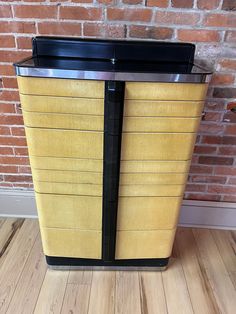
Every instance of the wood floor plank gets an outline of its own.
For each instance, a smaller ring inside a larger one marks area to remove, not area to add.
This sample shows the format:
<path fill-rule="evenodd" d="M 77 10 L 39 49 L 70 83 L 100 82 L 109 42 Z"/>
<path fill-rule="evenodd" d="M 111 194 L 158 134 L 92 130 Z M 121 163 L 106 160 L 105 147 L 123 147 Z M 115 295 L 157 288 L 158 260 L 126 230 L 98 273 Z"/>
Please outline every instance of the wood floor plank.
<path fill-rule="evenodd" d="M 14 294 L 7 312 L 9 314 L 16 314 L 14 313 L 23 314 L 32 314 L 34 310 L 38 297 L 45 275 L 47 267 L 44 255 L 42 251 L 42 247 L 40 235 L 39 233 L 38 235 L 22 272 L 15 290 Z"/>
<path fill-rule="evenodd" d="M 139 279 L 138 272 L 130 271 L 117 271 L 116 274 L 116 283 L 115 306 L 115 314 L 129 314 L 127 313 L 136 314 L 141 314 L 141 302 L 140 297 L 141 297 L 139 285 Z"/>
<path fill-rule="evenodd" d="M 229 274 L 231 280 L 236 290 L 236 231 L 224 230 L 211 230 L 214 239 L 227 270 Z"/>
<path fill-rule="evenodd" d="M 192 314 L 193 312 L 191 301 L 182 267 L 178 254 L 178 250 L 175 243 L 174 245 L 173 254 L 174 257 L 171 258 L 167 270 L 162 272 L 163 284 L 165 293 L 167 308 L 169 314 Z"/>
<path fill-rule="evenodd" d="M 36 305 L 34 312 L 38 314 L 49 313 L 53 313 L 55 314 L 60 313 L 62 306 L 66 288 L 69 272 L 70 271 L 66 271 L 54 270 L 48 269 L 45 276 L 41 289 Z"/>
<path fill-rule="evenodd" d="M 1 227 L 6 220 L 6 218 L 4 218 L 0 217 L 0 229 Z"/>
<path fill-rule="evenodd" d="M 88 313 L 91 314 L 114 314 L 114 309 L 115 287 L 115 272 L 113 271 L 94 271 L 93 274 L 91 289 L 89 305 L 89 309 Z"/>
<path fill-rule="evenodd" d="M 92 279 L 92 271 L 90 270 L 84 270 L 86 271 L 80 270 L 70 270 L 69 274 L 68 283 L 69 284 L 78 284 L 82 285 L 86 284 L 87 285 L 91 285 Z"/>
<path fill-rule="evenodd" d="M 139 272 L 139 278 L 141 298 L 141 313 L 144 314 L 165 314 L 167 313 L 167 309 L 162 278 L 161 272 L 153 272 L 146 271 L 142 272 Z"/>
<path fill-rule="evenodd" d="M 204 267 L 210 283 L 213 289 L 216 300 L 221 312 L 228 314 L 234 313 L 236 306 L 236 293 L 233 285 L 219 252 L 215 242 L 210 231 L 206 229 L 193 229 L 194 236 L 197 243 L 201 258 L 202 268 Z"/>
<path fill-rule="evenodd" d="M 179 253 L 189 292 L 194 312 L 204 314 L 214 314 L 221 313 L 216 302 L 211 286 L 204 270 L 200 267 L 199 262 L 199 257 L 198 250 L 191 228 L 178 228 L 176 236 L 176 241 Z"/>
<path fill-rule="evenodd" d="M 16 237 L 14 237 L 14 241 L 4 261 L 1 265 L 0 272 L 1 283 L 0 288 L 0 313 L 6 313 L 8 307 L 12 297 L 20 276 L 35 240 L 38 233 L 39 232 L 37 220 L 33 219 L 25 220 L 18 233 Z"/>

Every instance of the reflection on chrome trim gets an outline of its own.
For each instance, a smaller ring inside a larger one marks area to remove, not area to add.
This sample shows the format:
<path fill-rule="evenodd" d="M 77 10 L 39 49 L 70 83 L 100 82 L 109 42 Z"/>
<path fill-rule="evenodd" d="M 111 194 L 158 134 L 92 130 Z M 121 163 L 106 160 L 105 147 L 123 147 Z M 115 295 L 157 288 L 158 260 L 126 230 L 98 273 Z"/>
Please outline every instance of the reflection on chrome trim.
<path fill-rule="evenodd" d="M 194 83 L 202 83 L 209 82 L 211 75 L 203 73 L 182 74 L 172 73 L 139 73 L 135 72 L 131 73 L 125 72 L 114 72 L 92 71 L 69 70 L 59 69 L 48 69 L 20 67 L 16 66 L 16 74 L 20 76 L 39 77 L 61 78 L 70 79 L 76 79 L 99 80 L 127 81 L 154 82 L 171 82 Z"/>

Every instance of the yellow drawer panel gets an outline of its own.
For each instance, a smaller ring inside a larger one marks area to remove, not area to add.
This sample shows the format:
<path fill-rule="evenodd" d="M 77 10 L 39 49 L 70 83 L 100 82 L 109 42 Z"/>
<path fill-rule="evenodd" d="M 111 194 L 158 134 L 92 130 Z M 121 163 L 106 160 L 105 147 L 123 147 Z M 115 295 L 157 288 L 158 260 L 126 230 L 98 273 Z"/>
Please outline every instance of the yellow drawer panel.
<path fill-rule="evenodd" d="M 67 129 L 72 129 L 98 131 L 103 131 L 104 127 L 104 120 L 103 116 L 85 115 L 58 114 L 50 113 L 35 113 L 23 111 L 24 122 L 25 126 L 32 127 L 46 128 Z"/>
<path fill-rule="evenodd" d="M 104 99 L 84 98 L 62 97 L 45 96 L 35 95 L 28 95 L 20 94 L 21 105 L 23 110 L 32 112 L 63 113 L 71 114 L 94 115 L 104 115 Z"/>
<path fill-rule="evenodd" d="M 196 134 L 194 133 L 129 133 L 123 133 L 122 137 L 122 141 L 121 160 L 187 160 L 191 159 L 193 148 L 195 142 Z"/>
<path fill-rule="evenodd" d="M 103 159 L 103 133 L 101 132 L 66 130 L 45 129 L 35 128 L 30 128 L 26 127 L 26 133 L 28 145 L 29 153 L 32 156 L 66 157 L 86 158 Z"/>
<path fill-rule="evenodd" d="M 56 96 L 82 97 L 89 98 L 104 98 L 104 81 L 82 80 L 66 79 L 48 78 L 24 77 L 18 76 L 17 79 L 19 90 L 21 94 L 39 95 Z"/>
<path fill-rule="evenodd" d="M 49 228 L 41 227 L 41 234 L 44 254 L 50 256 L 67 257 L 84 258 L 101 259 L 101 246 L 102 236 L 101 231 L 87 231 L 75 229 L 69 229 Z"/>
<path fill-rule="evenodd" d="M 167 101 L 163 100 L 161 101 L 145 100 L 141 100 L 135 99 L 137 100 L 125 100 L 124 111 L 124 116 L 129 117 L 148 116 L 153 117 L 151 116 L 176 117 L 200 117 L 203 109 L 204 103 L 203 101 Z"/>
<path fill-rule="evenodd" d="M 131 259 L 154 258 L 165 258 L 170 256 L 171 254 L 175 233 L 175 229 L 168 230 L 142 231 L 118 231 L 116 241 L 116 259 Z"/>
<path fill-rule="evenodd" d="M 47 170 L 36 169 L 32 169 L 32 173 L 35 181 L 52 182 L 72 183 L 91 184 L 102 184 L 103 182 L 103 175 L 102 173 L 94 172 L 81 172 L 77 171 L 77 172 L 73 171 Z"/>
<path fill-rule="evenodd" d="M 150 184 L 146 185 L 145 184 L 142 184 L 138 185 L 120 185 L 119 190 L 119 196 L 125 196 L 129 197 L 134 196 L 182 196 L 184 191 L 185 185 L 174 185 L 176 184 L 170 185 L 163 185 L 165 184 L 159 185 L 154 185 Z"/>
<path fill-rule="evenodd" d="M 191 160 L 183 161 L 146 161 L 148 160 L 142 161 L 134 161 L 130 160 L 128 161 L 121 161 L 120 172 L 122 173 L 151 172 L 156 173 L 154 172 L 163 173 L 175 173 L 188 172 Z"/>
<path fill-rule="evenodd" d="M 128 173 L 124 174 L 120 174 L 120 185 L 145 184 L 185 184 L 188 174 L 189 173 Z"/>
<path fill-rule="evenodd" d="M 196 132 L 199 126 L 200 118 L 184 118 L 152 117 L 125 117 L 123 123 L 123 132 Z"/>
<path fill-rule="evenodd" d="M 180 197 L 120 197 L 118 205 L 117 222 L 117 230 L 144 230 L 167 229 L 172 229 L 176 227 L 178 219 L 180 206 L 181 206 L 182 198 Z"/>
<path fill-rule="evenodd" d="M 126 82 L 125 93 L 125 99 L 132 99 L 155 100 L 186 100 L 195 101 L 204 100 L 207 92 L 208 84 L 204 83 L 203 84 L 185 83 L 162 83 L 140 82 Z"/>
<path fill-rule="evenodd" d="M 102 197 L 82 196 L 55 195 L 43 194 L 35 193 L 36 197 L 37 206 L 40 225 L 44 227 L 57 228 L 76 228 L 82 230 L 102 230 Z"/>
<path fill-rule="evenodd" d="M 67 170 L 76 171 L 80 171 L 103 172 L 103 160 L 89 159 L 81 159 L 69 158 L 47 157 L 41 157 L 31 156 L 30 159 L 30 163 L 32 168 L 36 169 Z"/>

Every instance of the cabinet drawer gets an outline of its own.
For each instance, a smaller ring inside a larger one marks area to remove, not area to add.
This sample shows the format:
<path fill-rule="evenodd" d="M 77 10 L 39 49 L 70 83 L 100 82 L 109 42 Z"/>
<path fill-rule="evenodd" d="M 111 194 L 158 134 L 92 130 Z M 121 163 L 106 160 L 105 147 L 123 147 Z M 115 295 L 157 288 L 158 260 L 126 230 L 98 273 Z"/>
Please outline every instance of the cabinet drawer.
<path fill-rule="evenodd" d="M 73 171 L 80 171 L 103 172 L 103 160 L 93 159 L 60 158 L 58 157 L 43 157 L 31 156 L 30 159 L 30 163 L 32 168 L 35 169 L 68 170 Z"/>
<path fill-rule="evenodd" d="M 185 184 L 187 177 L 188 173 L 128 173 L 124 174 L 120 174 L 120 185 L 150 184 Z"/>
<path fill-rule="evenodd" d="M 102 191 L 103 189 L 102 185 L 90 184 L 80 184 L 68 183 L 48 182 L 42 182 L 34 179 L 33 178 L 35 191 L 39 193 L 58 194 L 73 195 L 98 196 L 102 196 Z"/>
<path fill-rule="evenodd" d="M 159 185 L 146 184 L 141 184 L 139 185 L 120 185 L 119 190 L 119 196 L 129 196 L 127 197 L 134 196 L 182 196 L 184 191 L 185 185 L 174 185 L 176 184 L 168 185 L 163 185 L 165 184 Z"/>
<path fill-rule="evenodd" d="M 196 134 L 194 133 L 129 133 L 122 133 L 122 141 L 121 160 L 187 160 L 191 159 L 193 148 L 195 142 Z"/>
<path fill-rule="evenodd" d="M 49 228 L 41 227 L 41 234 L 44 254 L 49 256 L 68 257 L 82 258 L 86 258 L 101 259 L 101 240 L 102 238 L 101 231 L 88 231 L 73 229 L 69 229 Z"/>
<path fill-rule="evenodd" d="M 184 118 L 152 117 L 125 117 L 123 124 L 123 132 L 196 132 L 199 126 L 200 118 Z"/>
<path fill-rule="evenodd" d="M 128 161 L 121 161 L 120 172 L 122 173 L 151 172 L 156 173 L 154 172 L 163 173 L 175 173 L 188 172 L 190 164 L 190 160 L 184 161 L 146 161 L 148 160 L 142 161 L 134 161 L 130 160 Z"/>
<path fill-rule="evenodd" d="M 32 175 L 33 173 L 34 180 L 38 181 L 47 182 L 75 183 L 88 184 L 102 184 L 103 182 L 103 175 L 102 173 L 94 172 L 90 172 L 70 171 L 50 170 L 32 169 Z"/>
<path fill-rule="evenodd" d="M 84 131 L 66 130 L 44 129 L 36 128 L 30 128 L 26 127 L 26 133 L 28 145 L 29 153 L 32 156 L 66 157 L 85 158 L 103 159 L 103 133 L 101 132 Z"/>
<path fill-rule="evenodd" d="M 21 105 L 23 110 L 31 112 L 59 113 L 73 114 L 92 115 L 104 115 L 104 99 L 85 98 L 63 97 L 44 96 L 36 95 L 28 95 L 20 94 Z"/>
<path fill-rule="evenodd" d="M 116 241 L 116 259 L 132 259 L 155 258 L 165 258 L 171 255 L 172 246 L 174 239 L 175 233 L 175 229 L 171 229 L 169 230 L 141 231 L 118 231 Z"/>
<path fill-rule="evenodd" d="M 82 230 L 102 230 L 102 197 L 82 196 L 56 195 L 42 194 L 36 193 L 36 199 L 38 211 L 39 221 L 40 219 L 40 225 L 44 227 L 57 228 L 74 228 Z"/>
<path fill-rule="evenodd" d="M 44 78 L 28 77 L 18 76 L 17 79 L 19 90 L 21 94 L 37 95 L 58 96 L 80 97 L 91 98 L 104 98 L 104 81 L 82 80 L 66 79 Z"/>
<path fill-rule="evenodd" d="M 203 109 L 204 103 L 203 101 L 169 101 L 161 100 L 163 101 L 149 100 L 127 100 L 126 98 L 124 106 L 124 117 L 139 117 L 137 116 L 146 117 L 151 117 L 155 116 L 164 117 L 200 117 Z"/>
<path fill-rule="evenodd" d="M 104 120 L 103 116 L 85 115 L 60 114 L 48 113 L 37 113 L 33 112 L 23 111 L 24 122 L 25 126 L 32 127 L 44 128 L 65 129 L 84 130 L 99 131 L 103 131 L 104 125 Z"/>
<path fill-rule="evenodd" d="M 182 199 L 181 197 L 120 197 L 118 205 L 117 222 L 117 230 L 145 230 L 168 229 L 172 229 L 176 227 L 177 222 Z"/>
<path fill-rule="evenodd" d="M 125 99 L 132 99 L 155 100 L 186 100 L 195 101 L 204 100 L 206 95 L 207 91 L 208 84 L 202 83 L 204 84 L 184 83 L 162 83 L 140 82 L 126 82 L 125 91 Z"/>

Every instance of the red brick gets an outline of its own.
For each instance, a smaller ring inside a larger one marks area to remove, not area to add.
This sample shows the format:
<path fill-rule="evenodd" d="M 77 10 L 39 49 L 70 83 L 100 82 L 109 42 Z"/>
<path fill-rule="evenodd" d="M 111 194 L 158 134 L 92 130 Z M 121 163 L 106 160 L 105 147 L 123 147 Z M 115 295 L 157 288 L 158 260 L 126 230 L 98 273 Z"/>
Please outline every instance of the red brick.
<path fill-rule="evenodd" d="M 207 190 L 209 193 L 226 194 L 230 194 L 235 195 L 236 193 L 236 187 L 232 186 L 216 185 L 209 185 Z"/>
<path fill-rule="evenodd" d="M 28 148 L 26 147 L 14 147 L 14 149 L 15 155 L 20 156 L 28 156 Z"/>
<path fill-rule="evenodd" d="M 32 182 L 32 177 L 29 175 L 30 176 L 26 175 L 28 176 L 24 175 L 4 175 L 4 178 L 6 182 Z"/>
<path fill-rule="evenodd" d="M 236 31 L 226 31 L 225 36 L 225 41 L 230 43 L 234 42 L 235 44 L 236 40 Z"/>
<path fill-rule="evenodd" d="M 5 146 L 1 147 L 0 148 L 0 155 L 13 155 L 13 148 L 9 147 L 3 147 Z"/>
<path fill-rule="evenodd" d="M 147 0 L 147 6 L 152 7 L 159 7 L 164 8 L 168 7 L 168 2 L 170 1 L 166 0 Z"/>
<path fill-rule="evenodd" d="M 229 111 L 225 113 L 223 117 L 223 122 L 232 123 L 236 123 L 236 116 L 235 112 Z"/>
<path fill-rule="evenodd" d="M 182 41 L 203 42 L 218 42 L 220 39 L 219 33 L 217 31 L 213 30 L 202 30 L 204 29 L 198 30 L 193 30 L 181 29 L 177 31 L 178 37 L 178 39 Z"/>
<path fill-rule="evenodd" d="M 229 157 L 225 157 L 209 156 L 200 156 L 199 159 L 199 164 L 203 164 L 208 165 L 206 164 L 213 165 L 232 165 L 234 161 L 234 159 Z"/>
<path fill-rule="evenodd" d="M 30 37 L 17 37 L 17 47 L 20 49 L 31 49 L 32 47 L 32 38 Z"/>
<path fill-rule="evenodd" d="M 93 3 L 93 0 L 71 0 L 72 3 Z"/>
<path fill-rule="evenodd" d="M 123 0 L 121 1 L 125 4 L 134 5 L 141 4 L 142 2 L 142 0 Z"/>
<path fill-rule="evenodd" d="M 11 18 L 12 16 L 11 6 L 9 5 L 5 5 L 1 4 L 0 9 L 0 18 Z"/>
<path fill-rule="evenodd" d="M 0 125 L 23 125 L 23 120 L 22 115 L 0 115 Z"/>
<path fill-rule="evenodd" d="M 70 7 L 66 7 L 62 6 L 64 7 L 60 7 L 60 19 L 82 20 L 101 20 L 102 18 L 102 9 L 100 8 L 96 8 L 74 7 L 76 6 Z"/>
<path fill-rule="evenodd" d="M 0 38 L 0 47 L 3 48 L 14 48 L 15 46 L 15 40 L 14 36 L 8 35 L 1 35 Z"/>
<path fill-rule="evenodd" d="M 3 90 L 3 91 L 0 95 L 1 100 L 4 101 L 19 101 L 19 94 L 17 90 Z"/>
<path fill-rule="evenodd" d="M 1 76 L 7 75 L 5 76 L 11 76 L 15 75 L 15 71 L 13 66 L 11 65 L 13 64 L 5 65 L 1 65 L 0 63 L 0 72 Z"/>
<path fill-rule="evenodd" d="M 0 52 L 0 58 L 1 62 L 10 62 L 12 63 L 20 60 L 30 56 L 30 53 L 25 51 L 11 51 L 3 50 L 1 51 Z"/>
<path fill-rule="evenodd" d="M 3 77 L 2 80 L 3 80 L 3 84 L 4 88 L 18 88 L 17 81 L 15 77 Z"/>
<path fill-rule="evenodd" d="M 210 201 L 220 201 L 221 198 L 220 195 L 215 195 L 199 193 L 187 193 L 185 197 L 185 199 L 193 200 Z"/>
<path fill-rule="evenodd" d="M 232 195 L 224 195 L 222 200 L 226 202 L 235 202 L 236 204 L 236 196 Z"/>
<path fill-rule="evenodd" d="M 116 0 L 97 0 L 98 3 L 105 4 L 115 4 L 116 2 Z"/>
<path fill-rule="evenodd" d="M 84 23 L 84 36 L 99 37 L 121 38 L 123 38 L 125 37 L 125 29 L 124 25 L 114 25 L 108 24 L 110 25 L 105 24 L 95 23 Z"/>
<path fill-rule="evenodd" d="M 213 172 L 213 168 L 212 166 L 198 165 L 191 165 L 190 169 L 190 173 L 195 174 L 195 173 L 198 174 L 202 173 L 203 174 L 212 174 Z"/>
<path fill-rule="evenodd" d="M 232 14 L 210 14 L 206 15 L 203 21 L 203 25 L 207 26 L 218 27 L 235 27 L 236 23 L 236 16 Z"/>
<path fill-rule="evenodd" d="M 13 165 L 11 164 L 16 165 L 29 165 L 29 158 L 27 157 L 22 157 L 6 156 L 0 156 L 0 164 L 2 165 L 6 164 Z"/>
<path fill-rule="evenodd" d="M 173 30 L 169 28 L 160 27 L 156 27 L 139 25 L 131 25 L 129 29 L 129 35 L 130 37 L 139 38 L 158 39 L 168 39 L 172 38 L 173 32 Z"/>
<path fill-rule="evenodd" d="M 210 10 L 218 8 L 220 1 L 221 0 L 212 0 L 208 1 L 204 0 L 198 0 L 197 5 L 198 8 L 201 9 L 206 10 Z"/>
<path fill-rule="evenodd" d="M 58 35 L 78 36 L 81 36 L 81 23 L 65 22 L 61 21 L 59 22 L 43 22 L 38 24 L 39 34 Z"/>
<path fill-rule="evenodd" d="M 206 186 L 201 184 L 189 184 L 189 182 L 186 186 L 186 192 L 204 192 L 206 190 Z"/>
<path fill-rule="evenodd" d="M 33 188 L 33 184 L 31 183 L 14 183 L 13 186 L 13 188 L 27 189 L 28 190 Z"/>
<path fill-rule="evenodd" d="M 212 154 L 216 153 L 217 147 L 215 146 L 207 146 L 199 145 L 195 145 L 194 149 L 194 153 L 201 154 Z"/>
<path fill-rule="evenodd" d="M 24 22 L 6 21 L 0 21 L 0 33 L 36 33 L 36 31 L 35 22 Z"/>
<path fill-rule="evenodd" d="M 204 121 L 217 121 L 217 122 L 222 120 L 222 114 L 223 113 L 219 112 L 207 111 L 209 112 L 205 112 L 204 119 Z"/>
<path fill-rule="evenodd" d="M 205 109 L 208 110 L 206 109 L 213 111 L 224 111 L 225 109 L 225 102 L 221 100 L 207 100 L 205 104 Z"/>
<path fill-rule="evenodd" d="M 216 124 L 204 123 L 206 124 L 201 123 L 199 128 L 199 132 L 203 134 L 203 133 L 212 134 L 219 134 L 223 133 L 224 129 L 224 126 L 221 124 Z"/>
<path fill-rule="evenodd" d="M 236 98 L 236 88 L 214 88 L 213 95 L 213 97 L 220 98 Z"/>
<path fill-rule="evenodd" d="M 13 136 L 23 136 L 24 138 L 25 134 L 25 130 L 24 127 L 11 127 L 11 131 Z"/>
<path fill-rule="evenodd" d="M 215 170 L 215 174 L 218 175 L 227 175 L 236 176 L 236 168 L 232 167 L 233 166 L 228 167 L 218 166 L 220 167 L 216 167 Z"/>
<path fill-rule="evenodd" d="M 236 155 L 236 147 L 232 146 L 227 146 L 225 147 L 219 147 L 219 154 L 222 155 L 231 156 L 229 155 L 234 156 Z"/>
<path fill-rule="evenodd" d="M 108 20 L 112 20 L 129 21 L 135 21 L 148 22 L 151 20 L 152 14 L 152 10 L 148 9 L 136 9 L 124 8 L 126 9 L 120 8 L 108 8 L 107 11 L 107 16 Z"/>
<path fill-rule="evenodd" d="M 234 70 L 235 72 L 236 68 L 236 60 L 228 59 L 224 59 L 219 62 L 219 63 L 221 67 L 221 69 Z"/>
<path fill-rule="evenodd" d="M 222 9 L 224 10 L 235 11 L 236 9 L 236 0 L 223 0 Z"/>
<path fill-rule="evenodd" d="M 205 144 L 221 144 L 222 142 L 222 141 L 221 137 L 217 136 L 204 136 L 203 135 L 202 140 L 201 142 Z"/>
<path fill-rule="evenodd" d="M 193 6 L 193 0 L 171 0 L 171 6 L 177 8 L 192 8 Z"/>
<path fill-rule="evenodd" d="M 211 83 L 213 85 L 228 85 L 233 83 L 235 78 L 234 75 L 230 74 L 222 74 L 216 73 L 212 76 Z"/>
<path fill-rule="evenodd" d="M 18 167 L 16 166 L 9 165 L 11 166 L 0 165 L 0 173 L 17 173 L 18 171 Z"/>
<path fill-rule="evenodd" d="M 224 184 L 226 181 L 227 177 L 217 176 L 213 175 L 215 176 L 206 176 L 202 175 L 202 176 L 197 175 L 195 176 L 191 176 L 191 178 L 192 182 L 203 183 L 213 183 Z"/>
<path fill-rule="evenodd" d="M 57 6 L 55 5 L 51 6 L 47 5 L 22 5 L 18 6 L 14 6 L 15 17 L 20 18 L 56 18 L 57 16 Z"/>
<path fill-rule="evenodd" d="M 236 185 L 236 178 L 230 178 L 228 182 L 228 184 L 235 185 Z"/>
<path fill-rule="evenodd" d="M 1 126 L 0 127 L 0 133 L 1 137 L 3 135 L 11 135 L 10 130 L 10 128 L 9 127 Z"/>
<path fill-rule="evenodd" d="M 18 168 L 18 172 L 21 173 L 27 173 L 31 174 L 31 167 L 29 166 L 19 166 Z"/>
<path fill-rule="evenodd" d="M 17 146 L 25 146 L 27 145 L 26 140 L 25 138 L 21 137 L 6 137 L 2 136 L 1 138 L 0 136 L 0 145 Z"/>
<path fill-rule="evenodd" d="M 236 125 L 235 124 L 233 125 L 227 125 L 225 129 L 225 134 L 229 135 L 233 135 L 236 136 Z"/>
<path fill-rule="evenodd" d="M 195 13 L 191 13 L 175 12 L 171 12 L 157 11 L 156 14 L 155 19 L 156 23 L 169 24 L 179 24 L 195 25 L 199 21 L 200 15 L 201 14 Z"/>
<path fill-rule="evenodd" d="M 0 187 L 9 188 L 11 187 L 12 189 L 13 185 L 14 184 L 10 183 L 0 182 Z"/>

